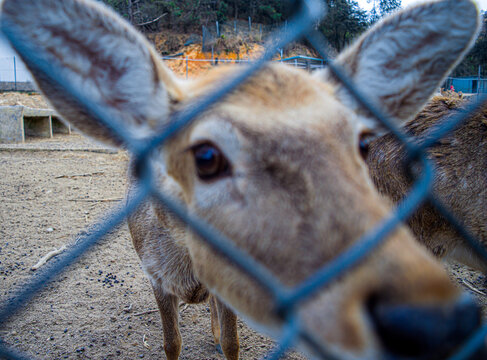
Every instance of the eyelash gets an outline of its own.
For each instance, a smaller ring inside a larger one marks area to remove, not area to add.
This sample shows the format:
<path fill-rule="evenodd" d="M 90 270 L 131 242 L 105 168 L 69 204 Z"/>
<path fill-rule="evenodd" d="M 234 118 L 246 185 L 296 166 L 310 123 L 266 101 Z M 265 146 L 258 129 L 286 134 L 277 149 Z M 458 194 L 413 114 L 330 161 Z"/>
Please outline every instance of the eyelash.
<path fill-rule="evenodd" d="M 370 145 L 372 142 L 374 138 L 374 134 L 369 132 L 365 132 L 359 135 L 359 151 L 361 155 L 364 160 L 367 158 L 369 151 Z"/>

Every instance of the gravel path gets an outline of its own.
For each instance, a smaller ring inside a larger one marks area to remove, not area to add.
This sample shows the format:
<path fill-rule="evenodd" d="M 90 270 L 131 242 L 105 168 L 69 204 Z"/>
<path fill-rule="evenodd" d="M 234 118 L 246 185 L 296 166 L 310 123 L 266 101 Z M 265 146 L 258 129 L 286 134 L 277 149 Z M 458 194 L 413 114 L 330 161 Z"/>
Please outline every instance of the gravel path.
<path fill-rule="evenodd" d="M 30 138 L 24 143 L 0 143 L 0 151 L 77 151 L 114 154 L 118 153 L 119 149 L 112 148 L 76 133 L 72 133 L 71 135 L 56 135 L 52 138 L 47 139 L 39 138 Z"/>

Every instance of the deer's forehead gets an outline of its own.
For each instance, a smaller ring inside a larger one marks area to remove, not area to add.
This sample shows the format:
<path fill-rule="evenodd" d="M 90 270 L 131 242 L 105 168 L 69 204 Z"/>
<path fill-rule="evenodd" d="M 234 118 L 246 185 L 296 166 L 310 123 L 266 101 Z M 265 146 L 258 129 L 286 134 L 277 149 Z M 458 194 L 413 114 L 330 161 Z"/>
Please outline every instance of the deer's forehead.
<path fill-rule="evenodd" d="M 354 148 L 358 122 L 354 114 L 338 101 L 331 86 L 314 78 L 305 72 L 281 65 L 271 65 L 234 91 L 196 120 L 178 139 L 171 153 L 176 155 L 198 143 L 210 141 L 217 145 L 233 163 L 241 163 L 267 157 L 271 154 L 287 154 L 286 158 L 299 149 L 302 155 L 310 156 L 326 153 L 331 155 L 349 151 Z M 221 67 L 203 78 L 189 84 L 186 90 L 187 100 L 206 93 L 233 74 L 234 69 Z"/>
<path fill-rule="evenodd" d="M 196 144 L 209 141 L 217 146 L 233 164 L 246 164 L 250 167 L 261 162 L 286 163 L 316 162 L 318 158 L 322 161 L 331 158 L 342 158 L 346 153 L 351 153 L 356 145 L 354 138 L 355 130 L 352 124 L 337 116 L 332 117 L 335 121 L 307 121 L 303 121 L 298 117 L 292 117 L 293 121 L 285 121 L 277 114 L 267 113 L 265 122 L 253 117 L 257 115 L 242 111 L 239 115 L 222 112 L 211 114 L 195 123 L 183 139 L 179 148 L 186 149 Z"/>
<path fill-rule="evenodd" d="M 292 107 L 300 107 L 311 104 L 316 104 L 323 97 L 334 97 L 334 90 L 332 86 L 313 77 L 307 72 L 284 65 L 278 64 L 270 64 L 239 86 L 228 96 L 223 100 L 227 103 L 242 103 L 280 109 Z M 195 80 L 188 82 L 184 85 L 186 95 L 186 99 L 189 99 L 206 94 L 222 85 L 226 81 L 239 72 L 242 71 L 242 67 L 230 66 L 222 66 L 222 67 L 214 69 L 204 76 Z"/>
<path fill-rule="evenodd" d="M 233 91 L 203 116 L 197 123 L 210 121 L 212 124 L 216 121 L 227 122 L 240 129 L 247 129 L 254 133 L 264 133 L 271 135 L 277 132 L 283 133 L 303 130 L 314 133 L 328 130 L 332 131 L 333 127 L 344 127 L 346 123 L 353 124 L 356 120 L 353 114 L 336 99 L 334 90 L 332 86 L 312 76 L 306 72 L 283 65 L 272 64 Z M 186 101 L 210 92 L 241 68 L 235 67 L 222 67 L 211 72 L 206 76 L 185 85 Z M 196 125 L 193 129 L 208 131 L 211 127 Z M 219 125 L 213 127 L 218 131 Z"/>

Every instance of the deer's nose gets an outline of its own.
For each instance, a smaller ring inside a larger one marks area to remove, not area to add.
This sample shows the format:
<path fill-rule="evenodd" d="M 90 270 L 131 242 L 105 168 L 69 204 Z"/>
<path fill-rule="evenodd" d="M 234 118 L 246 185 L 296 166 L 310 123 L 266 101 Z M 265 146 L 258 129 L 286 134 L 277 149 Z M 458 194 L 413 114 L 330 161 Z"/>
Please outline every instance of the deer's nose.
<path fill-rule="evenodd" d="M 481 314 L 480 309 L 470 295 L 462 294 L 458 299 L 442 306 L 434 305 L 392 305 L 371 300 L 370 311 L 372 319 L 381 342 L 385 349 L 390 354 L 392 359 L 422 359 L 435 360 L 444 359 L 458 349 L 481 324 Z M 480 349 L 474 359 L 487 359 L 487 353 L 485 349 Z"/>

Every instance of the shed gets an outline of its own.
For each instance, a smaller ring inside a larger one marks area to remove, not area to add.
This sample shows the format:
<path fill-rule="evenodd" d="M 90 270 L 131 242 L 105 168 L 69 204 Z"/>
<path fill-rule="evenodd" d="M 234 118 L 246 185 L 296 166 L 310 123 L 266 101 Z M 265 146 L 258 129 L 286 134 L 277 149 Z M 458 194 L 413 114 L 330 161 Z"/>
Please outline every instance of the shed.
<path fill-rule="evenodd" d="M 56 133 L 60 133 L 71 134 L 71 125 L 63 123 L 53 109 L 36 109 L 23 106 L 4 106 L 0 108 L 0 142 L 25 142 L 26 138 L 31 137 L 52 137 Z"/>

